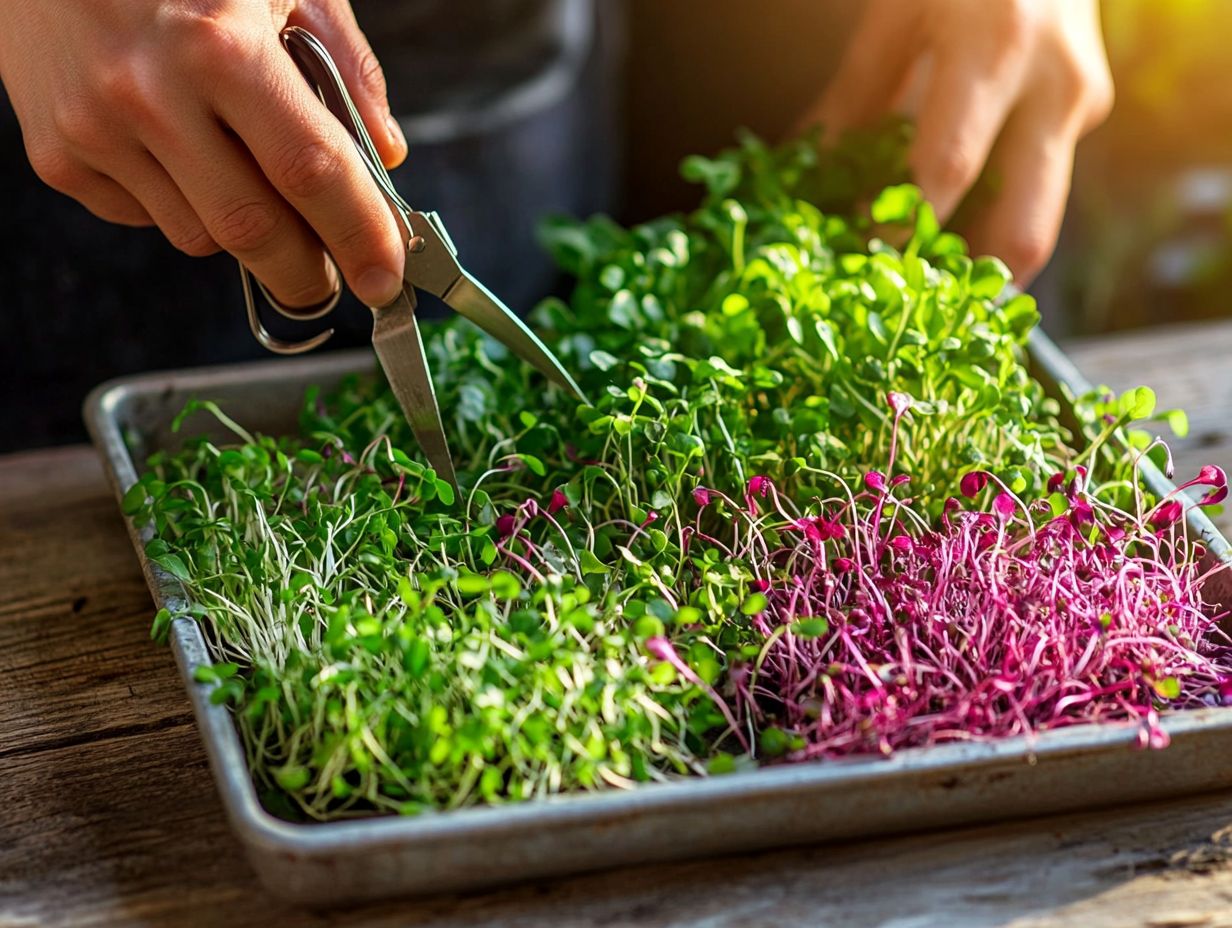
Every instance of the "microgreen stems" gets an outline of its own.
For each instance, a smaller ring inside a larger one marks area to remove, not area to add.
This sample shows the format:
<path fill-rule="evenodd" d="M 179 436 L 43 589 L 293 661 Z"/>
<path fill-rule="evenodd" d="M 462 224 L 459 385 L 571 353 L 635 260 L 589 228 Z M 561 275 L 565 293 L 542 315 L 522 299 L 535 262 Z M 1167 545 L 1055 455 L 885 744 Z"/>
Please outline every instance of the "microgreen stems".
<path fill-rule="evenodd" d="M 770 553 L 748 540 L 723 556 L 768 579 L 761 643 L 748 671 L 733 673 L 732 707 L 749 727 L 763 731 L 763 754 L 801 759 L 893 750 L 975 737 L 1002 737 L 1082 722 L 1133 720 L 1143 725 L 1142 743 L 1158 746 L 1167 739 L 1158 726 L 1159 709 L 1222 703 L 1232 679 L 1232 645 L 1205 606 L 1200 590 L 1218 568 L 1201 568 L 1190 552 L 1184 521 L 1158 522 L 1089 497 L 1079 480 L 1072 481 L 1068 508 L 1056 514 L 1044 504 L 1042 524 L 1003 487 L 991 512 L 951 507 L 945 525 L 924 532 L 911 522 L 900 535 L 880 518 L 884 506 L 910 511 L 879 473 L 865 480 L 871 489 L 814 504 L 827 517 L 785 512 L 773 487 L 766 488 L 783 520 L 769 527 L 751 506 L 735 515 L 751 529 L 779 531 L 821 521 L 844 528 L 799 533 L 795 542 Z M 1221 499 L 1227 480 L 1217 468 L 1206 468 L 1191 484 L 1207 487 L 1207 499 Z M 983 490 L 983 479 L 966 481 L 973 496 Z"/>
<path fill-rule="evenodd" d="M 546 242 L 578 282 L 571 301 L 545 300 L 532 320 L 593 401 L 585 405 L 549 386 L 463 320 L 425 329 L 425 343 L 459 467 L 460 495 L 423 464 L 395 398 L 381 382 L 356 377 L 305 397 L 298 434 L 276 439 L 250 433 L 212 404 L 195 403 L 232 437 L 156 455 L 123 507 L 156 532 L 148 557 L 182 581 L 219 665 L 215 697 L 233 706 L 254 774 L 273 807 L 317 819 L 495 803 L 734 769 L 733 753 L 797 759 L 1012 734 L 1083 721 L 1138 719 L 1156 744 L 1158 711 L 1224 699 L 1224 647 L 1201 596 L 1206 575 L 1186 534 L 1181 498 L 1147 499 L 1136 468 L 1168 453 L 1127 426 L 1155 416 L 1150 391 L 1079 397 L 1076 434 L 1023 364 L 1025 340 L 1037 317 L 1029 296 L 998 301 L 1009 275 L 996 259 L 968 257 L 960 240 L 939 230 L 915 188 L 860 182 L 848 153 L 843 175 L 857 182 L 842 201 L 825 156 L 805 141 L 772 152 L 753 140 L 713 161 L 690 159 L 688 171 L 709 188 L 698 211 L 625 230 L 604 219 L 551 225 Z M 903 252 L 868 240 L 870 220 L 916 230 Z M 1222 473 L 1202 471 L 1207 505 L 1222 498 Z"/>

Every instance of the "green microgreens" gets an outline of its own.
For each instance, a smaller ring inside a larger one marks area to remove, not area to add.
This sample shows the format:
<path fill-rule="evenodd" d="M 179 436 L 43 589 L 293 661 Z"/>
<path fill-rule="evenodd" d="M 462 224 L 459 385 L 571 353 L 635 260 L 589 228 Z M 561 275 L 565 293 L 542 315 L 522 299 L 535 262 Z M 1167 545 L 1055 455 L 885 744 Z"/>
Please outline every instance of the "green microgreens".
<path fill-rule="evenodd" d="M 767 644 L 753 626 L 767 599 L 748 556 L 777 545 L 777 530 L 758 516 L 756 487 L 770 486 L 802 509 L 896 454 L 924 516 L 935 519 L 972 471 L 987 474 L 1026 502 L 1048 496 L 1047 478 L 1089 458 L 1105 487 L 1133 489 L 1132 465 L 1111 451 L 1111 436 L 1144 414 L 1141 394 L 1109 414 L 1099 396 L 1083 398 L 1077 442 L 1057 421 L 1058 405 L 1026 371 L 1023 344 L 1038 315 L 1029 296 L 997 302 L 1009 275 L 996 259 L 972 259 L 909 185 L 882 183 L 901 179 L 902 136 L 897 129 L 859 142 L 879 177 L 866 177 L 850 147 L 820 155 L 809 139 L 772 150 L 751 139 L 716 159 L 689 159 L 684 172 L 708 188 L 700 210 L 626 230 L 605 219 L 549 224 L 546 244 L 578 282 L 571 301 L 545 300 L 534 320 L 594 403 L 579 407 L 463 321 L 428 328 L 425 344 L 459 471 L 460 497 L 424 464 L 389 388 L 354 376 L 326 394 L 308 392 L 296 437 L 253 436 L 210 404 L 193 404 L 231 432 L 227 441 L 190 440 L 180 452 L 157 454 L 124 501 L 125 512 L 156 529 L 146 554 L 185 585 L 217 660 L 233 666 L 206 681 L 235 709 L 254 774 L 270 797 L 315 818 L 500 802 L 732 767 L 769 734 L 737 730 L 721 693 L 732 664 L 757 659 Z M 915 398 L 896 434 L 884 399 L 893 390 Z M 902 226 L 910 241 L 899 251 L 875 237 Z M 153 633 L 164 636 L 172 616 L 161 612 Z"/>

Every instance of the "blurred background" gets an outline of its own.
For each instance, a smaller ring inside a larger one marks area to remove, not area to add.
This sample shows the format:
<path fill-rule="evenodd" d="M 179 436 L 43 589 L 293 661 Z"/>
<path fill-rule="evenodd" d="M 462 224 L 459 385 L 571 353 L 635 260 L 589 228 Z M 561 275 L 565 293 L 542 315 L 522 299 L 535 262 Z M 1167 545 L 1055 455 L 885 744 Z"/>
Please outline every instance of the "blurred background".
<path fill-rule="evenodd" d="M 1112 0 L 1103 4 L 1105 38 L 1118 93 L 1111 119 L 1081 144 L 1066 229 L 1049 271 L 1037 287 L 1048 326 L 1058 334 L 1079 335 L 1232 315 L 1232 83 L 1229 79 L 1227 41 L 1232 34 L 1232 2 L 1225 0 Z"/>
<path fill-rule="evenodd" d="M 535 242 L 535 222 L 547 212 L 607 212 L 629 222 L 692 206 L 697 194 L 676 177 L 681 157 L 727 146 L 740 125 L 777 139 L 826 85 L 860 4 L 777 0 L 769 17 L 764 5 L 722 0 L 356 0 L 352 3 L 388 73 L 391 101 L 411 144 L 411 157 L 394 178 L 412 206 L 441 211 L 467 265 L 518 310 L 563 285 Z M 1070 209 L 1057 254 L 1034 288 L 1050 333 L 1062 337 L 1222 316 L 1232 311 L 1232 120 L 1226 41 L 1232 34 L 1232 0 L 1107 0 L 1103 21 L 1117 90 L 1116 111 L 1080 148 Z M 131 372 L 267 357 L 248 333 L 234 264 L 227 258 L 189 259 L 168 246 L 156 231 L 110 227 L 41 185 L 27 165 L 16 120 L 0 94 L 0 278 L 4 282 L 0 380 L 0 451 L 82 439 L 80 400 L 99 381 Z M 337 347 L 364 343 L 370 331 L 370 313 L 350 301 L 343 306 Z"/>

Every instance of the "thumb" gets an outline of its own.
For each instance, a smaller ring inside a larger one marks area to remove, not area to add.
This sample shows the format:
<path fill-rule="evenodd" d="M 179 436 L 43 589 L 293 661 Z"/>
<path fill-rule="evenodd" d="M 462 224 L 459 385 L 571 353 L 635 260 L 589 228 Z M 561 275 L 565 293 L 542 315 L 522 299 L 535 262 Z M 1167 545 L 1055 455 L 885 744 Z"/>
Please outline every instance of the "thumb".
<path fill-rule="evenodd" d="M 379 62 L 357 22 L 350 4 L 344 0 L 321 0 L 302 4 L 289 17 L 288 25 L 298 25 L 314 33 L 329 50 L 386 167 L 393 168 L 402 163 L 407 155 L 407 143 L 390 109 L 385 78 Z"/>

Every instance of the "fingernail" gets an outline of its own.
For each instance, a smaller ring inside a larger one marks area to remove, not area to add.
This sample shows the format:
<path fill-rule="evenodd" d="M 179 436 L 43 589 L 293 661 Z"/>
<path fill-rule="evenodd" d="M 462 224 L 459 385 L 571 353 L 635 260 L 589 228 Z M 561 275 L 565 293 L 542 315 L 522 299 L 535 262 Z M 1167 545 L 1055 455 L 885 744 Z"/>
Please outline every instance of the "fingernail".
<path fill-rule="evenodd" d="M 386 125 L 389 139 L 393 146 L 401 153 L 401 157 L 405 157 L 408 146 L 404 135 L 398 122 L 392 114 L 387 116 L 386 121 Z"/>
<path fill-rule="evenodd" d="M 400 295 L 403 285 L 402 278 L 385 268 L 373 267 L 363 272 L 357 280 L 355 291 L 358 298 L 370 307 L 383 307 L 394 301 Z"/>

